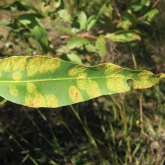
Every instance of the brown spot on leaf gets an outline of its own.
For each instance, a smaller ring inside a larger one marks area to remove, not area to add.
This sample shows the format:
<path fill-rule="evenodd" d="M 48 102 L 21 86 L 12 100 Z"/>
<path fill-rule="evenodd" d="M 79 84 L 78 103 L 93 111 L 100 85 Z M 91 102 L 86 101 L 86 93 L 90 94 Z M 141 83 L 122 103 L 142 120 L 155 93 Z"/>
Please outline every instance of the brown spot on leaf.
<path fill-rule="evenodd" d="M 81 94 L 78 88 L 74 86 L 71 86 L 69 89 L 69 95 L 71 99 L 75 102 L 78 102 L 83 101 L 82 95 Z"/>

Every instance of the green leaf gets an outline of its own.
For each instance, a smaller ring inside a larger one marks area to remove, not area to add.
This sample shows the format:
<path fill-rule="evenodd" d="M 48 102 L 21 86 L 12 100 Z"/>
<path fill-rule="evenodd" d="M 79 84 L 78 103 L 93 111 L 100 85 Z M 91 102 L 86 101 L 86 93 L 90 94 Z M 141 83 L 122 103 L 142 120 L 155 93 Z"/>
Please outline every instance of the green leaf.
<path fill-rule="evenodd" d="M 82 62 L 81 58 L 77 55 L 73 53 L 69 53 L 65 54 L 59 57 L 63 60 L 68 61 L 80 64 L 82 64 Z"/>
<path fill-rule="evenodd" d="M 56 28 L 71 35 L 74 36 L 76 36 L 76 34 L 74 33 L 69 29 L 62 26 L 57 26 L 54 28 Z"/>
<path fill-rule="evenodd" d="M 89 52 L 96 52 L 96 49 L 94 45 L 90 44 L 86 44 L 85 47 L 85 49 Z"/>
<path fill-rule="evenodd" d="M 129 4 L 127 8 L 128 9 L 129 9 L 135 12 L 140 10 L 145 6 L 149 6 L 151 2 L 151 0 L 132 0 Z"/>
<path fill-rule="evenodd" d="M 0 25 L 7 26 L 11 24 L 9 21 L 0 21 Z"/>
<path fill-rule="evenodd" d="M 154 75 L 152 72 L 144 70 L 142 71 L 124 69 L 119 66 L 110 63 L 106 63 L 90 67 L 85 66 L 63 61 L 59 59 L 40 56 L 27 57 L 19 56 L 13 56 L 13 57 L 4 59 L 0 61 L 0 96 L 15 103 L 20 104 L 31 107 L 58 107 L 72 104 L 85 101 L 103 95 L 126 92 L 130 90 L 127 81 L 129 79 L 133 80 L 133 88 L 138 89 L 142 89 L 151 87 L 156 84 L 162 79 L 165 78 L 165 74 Z"/>
<path fill-rule="evenodd" d="M 77 21 L 80 25 L 79 31 L 84 29 L 85 30 L 86 29 L 87 17 L 85 13 L 84 12 L 80 12 L 80 14 L 78 16 L 78 20 Z"/>
<path fill-rule="evenodd" d="M 57 49 L 56 48 L 56 52 L 64 54 L 68 53 L 70 51 L 68 47 L 64 45 L 62 46 Z"/>
<path fill-rule="evenodd" d="M 122 14 L 121 21 L 117 24 L 117 28 L 121 28 L 125 30 L 129 30 L 129 28 L 132 24 L 132 22 L 136 22 L 136 18 L 134 14 L 133 14 L 131 10 L 126 10 L 123 15 Z"/>
<path fill-rule="evenodd" d="M 113 33 L 107 33 L 105 37 L 115 42 L 128 42 L 136 40 L 141 40 L 141 37 L 139 36 L 140 32 L 137 30 L 120 30 L 122 31 L 117 31 Z"/>
<path fill-rule="evenodd" d="M 16 1 L 14 4 L 14 7 L 16 5 L 18 10 L 27 10 L 31 9 L 35 11 L 35 12 L 39 11 L 33 6 L 35 5 L 33 5 L 29 2 L 28 2 L 25 0 L 18 0 L 20 1 Z"/>
<path fill-rule="evenodd" d="M 143 19 L 138 22 L 140 22 L 145 23 L 149 25 L 151 21 L 159 12 L 159 10 L 155 9 L 153 9 L 151 10 L 144 15 Z"/>
<path fill-rule="evenodd" d="M 35 14 L 22 14 L 24 15 L 20 15 L 18 18 L 19 22 L 25 26 L 28 27 L 31 32 L 35 37 L 38 41 L 42 47 L 45 53 L 47 53 L 49 49 L 47 37 L 47 33 L 44 27 L 37 17 L 36 18 Z"/>
<path fill-rule="evenodd" d="M 5 7 L 3 7 L 3 9 L 8 10 L 12 10 L 13 11 L 17 10 L 22 11 L 28 11 L 30 9 L 34 10 L 35 12 L 39 12 L 38 11 L 31 3 L 26 1 L 27 0 L 16 0 L 15 2 Z"/>
<path fill-rule="evenodd" d="M 72 39 L 68 41 L 67 46 L 69 49 L 79 48 L 88 43 L 90 43 L 90 41 L 85 38 L 81 37 L 73 37 Z"/>
<path fill-rule="evenodd" d="M 4 104 L 7 100 L 0 96 L 0 105 Z"/>
<path fill-rule="evenodd" d="M 61 18 L 66 22 L 70 22 L 71 21 L 71 17 L 70 13 L 66 10 L 64 9 L 62 9 L 58 11 L 58 14 L 60 18 Z"/>
<path fill-rule="evenodd" d="M 102 6 L 97 14 L 98 15 L 92 15 L 88 18 L 87 25 L 87 31 L 90 31 L 91 29 L 95 24 L 99 18 L 102 12 L 106 9 L 106 4 L 108 3 L 104 3 L 103 6 Z"/>
<path fill-rule="evenodd" d="M 100 35 L 96 41 L 95 46 L 97 50 L 99 55 L 102 56 L 105 54 L 106 48 L 106 41 L 103 35 Z"/>
<path fill-rule="evenodd" d="M 121 21 L 117 24 L 117 28 L 121 28 L 125 30 L 129 30 L 129 27 L 133 24 L 129 21 Z"/>

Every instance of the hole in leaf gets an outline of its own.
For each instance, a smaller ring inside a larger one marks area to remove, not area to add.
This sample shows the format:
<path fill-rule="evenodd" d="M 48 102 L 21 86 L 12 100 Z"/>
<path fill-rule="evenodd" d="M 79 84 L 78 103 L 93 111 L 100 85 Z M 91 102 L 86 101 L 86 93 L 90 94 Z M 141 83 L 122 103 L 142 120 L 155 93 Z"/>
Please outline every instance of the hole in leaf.
<path fill-rule="evenodd" d="M 127 82 L 128 86 L 131 88 L 133 88 L 133 80 L 132 79 L 128 79 Z"/>

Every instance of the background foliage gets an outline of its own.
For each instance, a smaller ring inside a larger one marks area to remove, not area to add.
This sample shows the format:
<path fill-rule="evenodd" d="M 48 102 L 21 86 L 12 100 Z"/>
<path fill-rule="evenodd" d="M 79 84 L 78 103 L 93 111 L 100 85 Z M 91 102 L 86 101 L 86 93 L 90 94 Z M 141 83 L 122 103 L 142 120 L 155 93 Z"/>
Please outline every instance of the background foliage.
<path fill-rule="evenodd" d="M 78 104 L 54 109 L 49 109 L 43 108 L 37 109 L 29 108 L 9 102 L 1 105 L 0 116 L 0 164 L 61 164 L 89 164 L 87 165 L 99 164 L 163 164 L 165 160 L 165 128 L 164 119 L 165 113 L 164 108 L 165 94 L 164 82 L 162 81 L 160 84 L 148 89 L 142 90 L 133 90 L 124 94 L 109 95 Z M 82 64 L 91 66 L 105 62 L 110 62 L 131 69 L 146 69 L 151 71 L 156 74 L 165 71 L 164 59 L 165 53 L 164 43 L 165 27 L 164 12 L 165 2 L 157 0 L 118 0 L 100 1 L 96 0 L 90 1 L 84 0 L 80 1 L 76 0 L 49 0 L 41 1 L 23 0 L 19 1 L 11 0 L 6 1 L 0 1 L 0 54 L 1 58 L 24 55 L 44 55 Z"/>

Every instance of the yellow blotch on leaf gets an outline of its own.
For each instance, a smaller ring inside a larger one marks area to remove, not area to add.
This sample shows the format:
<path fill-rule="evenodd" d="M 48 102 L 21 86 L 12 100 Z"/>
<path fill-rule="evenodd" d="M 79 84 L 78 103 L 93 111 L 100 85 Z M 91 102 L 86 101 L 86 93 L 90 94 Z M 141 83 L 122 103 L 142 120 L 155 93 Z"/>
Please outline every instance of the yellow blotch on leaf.
<path fill-rule="evenodd" d="M 25 70 L 27 62 L 27 58 L 29 57 L 10 57 L 12 58 L 5 59 L 4 58 L 1 62 L 4 72 L 10 72 L 14 70 L 19 69 L 21 72 L 21 70 Z"/>
<path fill-rule="evenodd" d="M 39 68 L 40 73 L 43 73 L 48 71 L 49 69 L 51 72 L 55 72 L 58 67 L 59 69 L 60 64 L 60 60 L 58 59 L 49 59 L 43 58 L 41 63 L 39 67 Z"/>
<path fill-rule="evenodd" d="M 152 72 L 144 70 L 145 71 L 140 72 L 138 75 L 139 78 L 144 78 L 148 79 L 150 75 L 151 76 L 154 74 Z"/>
<path fill-rule="evenodd" d="M 106 63 L 101 64 L 97 65 L 97 69 L 100 70 L 105 68 L 106 67 Z"/>
<path fill-rule="evenodd" d="M 21 79 L 21 73 L 19 72 L 15 72 L 14 74 L 13 72 L 13 77 L 14 81 L 20 81 Z"/>
<path fill-rule="evenodd" d="M 27 90 L 29 93 L 36 94 L 37 92 L 35 84 L 30 82 L 31 83 L 27 83 Z"/>
<path fill-rule="evenodd" d="M 71 99 L 75 102 L 78 102 L 83 101 L 83 98 L 78 88 L 74 86 L 71 86 L 69 89 L 69 95 Z"/>
<path fill-rule="evenodd" d="M 27 69 L 28 75 L 29 77 L 35 75 L 38 71 L 39 66 L 40 66 L 42 61 L 40 57 L 36 56 L 32 57 L 34 58 L 29 59 L 28 63 L 27 64 Z"/>
<path fill-rule="evenodd" d="M 114 91 L 119 93 L 122 92 L 126 92 L 131 88 L 125 84 L 123 78 L 116 78 L 118 79 L 114 78 L 108 78 L 107 82 L 107 86 L 110 91 L 112 91 L 113 94 Z"/>
<path fill-rule="evenodd" d="M 79 88 L 79 89 L 84 90 L 86 90 L 88 85 L 88 81 L 90 80 L 82 79 L 77 79 L 77 84 Z"/>
<path fill-rule="evenodd" d="M 56 95 L 50 94 L 48 95 L 46 95 L 46 102 L 48 107 L 50 107 L 54 108 L 58 107 L 58 101 L 56 97 L 54 96 Z"/>
<path fill-rule="evenodd" d="M 87 92 L 90 97 L 91 98 L 95 98 L 99 96 L 100 96 L 100 89 L 98 85 L 95 81 L 90 80 L 89 83 L 89 87 L 87 91 Z"/>
<path fill-rule="evenodd" d="M 60 60 L 58 59 L 51 59 L 50 62 L 50 67 L 49 68 L 51 72 L 55 72 L 57 69 L 58 68 L 60 67 Z"/>
<path fill-rule="evenodd" d="M 51 72 L 55 72 L 56 70 L 60 65 L 60 60 L 58 59 L 54 59 L 50 58 L 50 59 L 45 57 L 37 56 L 32 57 L 34 58 L 29 59 L 29 61 L 27 65 L 28 76 L 32 76 L 36 74 L 39 71 L 41 73 L 47 72 L 49 69 Z"/>
<path fill-rule="evenodd" d="M 71 76 L 78 75 L 76 74 L 81 73 L 85 70 L 86 66 L 82 65 L 78 65 L 69 70 L 69 75 Z"/>
<path fill-rule="evenodd" d="M 46 104 L 44 96 L 43 96 L 39 93 L 34 94 L 36 95 L 27 93 L 25 99 L 25 106 L 34 107 L 47 107 Z"/>
<path fill-rule="evenodd" d="M 78 75 L 78 79 L 85 78 L 87 77 L 87 73 L 79 73 Z"/>
<path fill-rule="evenodd" d="M 100 96 L 100 89 L 96 81 L 95 81 L 88 79 L 77 79 L 77 84 L 80 89 L 86 91 L 90 97 L 90 98 L 94 98 Z"/>
<path fill-rule="evenodd" d="M 108 75 L 114 75 L 119 73 L 116 73 L 122 70 L 122 67 L 109 63 L 106 63 L 106 68 L 108 69 L 105 70 L 105 74 Z"/>
<path fill-rule="evenodd" d="M 135 81 L 134 79 L 133 87 L 136 89 L 140 89 L 147 88 L 151 87 L 156 84 L 159 83 L 160 79 L 156 78 L 151 78 L 153 79 L 148 80 L 150 79 L 143 79 L 137 80 Z"/>
<path fill-rule="evenodd" d="M 10 93 L 14 96 L 18 96 L 18 91 L 16 87 L 17 86 L 11 85 L 9 85 L 9 89 Z"/>

